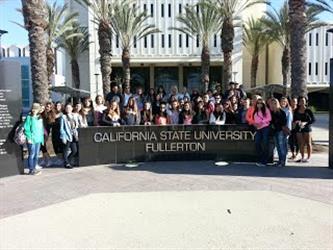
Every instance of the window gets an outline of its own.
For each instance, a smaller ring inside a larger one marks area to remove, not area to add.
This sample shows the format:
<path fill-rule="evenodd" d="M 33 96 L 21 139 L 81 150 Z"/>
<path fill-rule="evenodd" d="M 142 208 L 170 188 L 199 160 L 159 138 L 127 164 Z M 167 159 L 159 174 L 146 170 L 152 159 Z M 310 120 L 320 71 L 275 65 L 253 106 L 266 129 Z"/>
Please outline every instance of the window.
<path fill-rule="evenodd" d="M 161 36 L 161 47 L 164 48 L 165 46 L 165 36 L 163 33 Z"/>
<path fill-rule="evenodd" d="M 319 35 L 320 34 L 316 33 L 316 46 L 320 45 L 319 44 Z"/>
<path fill-rule="evenodd" d="M 316 63 L 315 66 L 315 75 L 318 75 L 318 63 Z"/>
<path fill-rule="evenodd" d="M 161 17 L 164 17 L 164 4 L 161 4 Z"/>
<path fill-rule="evenodd" d="M 168 4 L 168 17 L 171 17 L 171 4 Z"/>
<path fill-rule="evenodd" d="M 217 47 L 217 35 L 215 33 L 214 38 L 214 47 Z"/>
<path fill-rule="evenodd" d="M 186 34 L 186 46 L 188 49 L 189 45 L 189 36 L 190 35 Z"/>
<path fill-rule="evenodd" d="M 133 4 L 134 14 L 135 17 L 136 15 L 136 4 Z"/>
<path fill-rule="evenodd" d="M 326 38 L 325 45 L 328 46 L 329 36 L 328 32 L 327 34 L 326 32 Z"/>
<path fill-rule="evenodd" d="M 119 36 L 117 34 L 116 39 L 116 48 L 119 48 Z"/>
<path fill-rule="evenodd" d="M 169 34 L 168 37 L 168 47 L 171 48 L 172 44 L 171 38 L 171 34 Z"/>
<path fill-rule="evenodd" d="M 196 11 L 198 15 L 199 13 L 199 5 L 196 5 Z"/>
<path fill-rule="evenodd" d="M 312 65 L 310 61 L 309 66 L 308 72 L 309 70 L 308 74 L 311 76 L 312 73 L 311 70 Z"/>
<path fill-rule="evenodd" d="M 310 32 L 309 37 L 309 46 L 312 46 L 312 34 Z"/>
<path fill-rule="evenodd" d="M 199 47 L 199 35 L 197 35 L 196 38 L 196 47 Z"/>
<path fill-rule="evenodd" d="M 134 48 L 138 47 L 137 46 L 137 37 L 135 35 L 134 37 L 133 41 L 134 39 L 133 44 Z"/>
<path fill-rule="evenodd" d="M 154 15 L 154 6 L 152 3 L 150 6 L 150 14 L 152 18 Z"/>
<path fill-rule="evenodd" d="M 179 4 L 179 9 L 178 12 L 179 10 L 179 14 L 182 14 L 182 4 Z"/>
<path fill-rule="evenodd" d="M 143 6 L 144 12 L 148 11 L 147 10 L 147 5 L 145 3 Z"/>
<path fill-rule="evenodd" d="M 147 48 L 147 37 L 144 37 L 144 48 Z"/>
<path fill-rule="evenodd" d="M 154 48 L 154 34 L 151 34 L 151 48 Z"/>
<path fill-rule="evenodd" d="M 179 34 L 179 46 L 181 49 L 182 45 L 182 34 Z"/>
<path fill-rule="evenodd" d="M 325 75 L 328 75 L 328 63 L 326 61 L 325 66 Z"/>

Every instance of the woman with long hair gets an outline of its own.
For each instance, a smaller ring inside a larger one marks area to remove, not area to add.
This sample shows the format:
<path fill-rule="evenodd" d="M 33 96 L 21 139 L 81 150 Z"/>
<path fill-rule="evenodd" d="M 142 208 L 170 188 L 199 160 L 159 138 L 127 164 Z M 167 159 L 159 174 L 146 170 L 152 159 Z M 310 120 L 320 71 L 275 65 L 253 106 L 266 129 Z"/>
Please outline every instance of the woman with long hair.
<path fill-rule="evenodd" d="M 174 125 L 179 124 L 179 113 L 180 115 L 179 108 L 179 102 L 177 100 L 173 100 L 171 103 L 171 109 L 167 110 L 168 124 L 172 124 Z"/>
<path fill-rule="evenodd" d="M 41 144 L 44 144 L 44 126 L 42 117 L 40 116 L 41 106 L 39 103 L 33 103 L 31 110 L 24 123 L 24 132 L 27 140 L 28 156 L 28 161 L 29 175 L 36 175 L 42 173 L 38 170 L 36 170 L 36 165 L 37 167 L 39 153 Z"/>
<path fill-rule="evenodd" d="M 101 122 L 103 114 L 103 113 L 107 108 L 104 103 L 104 100 L 103 96 L 99 95 L 97 95 L 95 99 L 94 114 L 94 125 L 97 126 L 101 126 Z"/>
<path fill-rule="evenodd" d="M 184 107 L 179 116 L 179 124 L 190 125 L 192 124 L 193 118 L 195 114 L 193 110 L 192 112 L 191 102 L 189 101 L 188 101 L 184 103 Z"/>
<path fill-rule="evenodd" d="M 224 110 L 226 114 L 226 119 L 225 124 L 236 124 L 236 115 L 234 111 L 230 101 L 228 100 L 226 101 L 224 101 L 223 104 Z"/>
<path fill-rule="evenodd" d="M 104 111 L 102 119 L 102 124 L 106 126 L 115 126 L 113 127 L 119 126 L 121 125 L 120 110 L 118 103 L 115 101 L 111 101 L 111 103 L 109 103 L 108 108 Z"/>
<path fill-rule="evenodd" d="M 166 104 L 165 102 L 161 102 L 160 105 L 160 109 L 158 113 L 157 115 L 156 113 L 155 120 L 155 124 L 158 125 L 167 125 L 168 123 L 167 115 L 166 108 L 167 110 Z"/>
<path fill-rule="evenodd" d="M 284 167 L 286 163 L 286 159 L 288 151 L 288 136 L 290 132 L 290 130 L 288 127 L 288 123 L 287 116 L 285 112 L 281 107 L 280 104 L 277 99 L 273 98 L 270 105 L 272 118 L 271 125 L 274 135 L 275 145 L 277 149 L 279 159 L 277 165 L 277 166 L 282 167 Z"/>
<path fill-rule="evenodd" d="M 62 154 L 63 150 L 63 145 L 60 138 L 60 123 L 61 117 L 63 114 L 63 106 L 61 102 L 56 102 L 54 106 L 55 121 L 54 122 L 52 126 L 52 141 L 54 152 L 58 158 L 55 163 L 57 165 L 61 165 L 63 160 Z"/>
<path fill-rule="evenodd" d="M 95 123 L 94 118 L 95 118 L 94 114 L 94 110 L 93 103 L 90 97 L 85 97 L 84 99 L 83 97 L 82 108 L 83 111 L 86 115 L 88 126 L 94 126 Z"/>
<path fill-rule="evenodd" d="M 208 124 L 209 120 L 209 112 L 206 108 L 205 110 L 204 102 L 203 101 L 199 101 L 195 107 L 194 112 L 195 110 L 195 115 L 194 115 L 192 123 L 195 124 Z"/>
<path fill-rule="evenodd" d="M 297 135 L 297 141 L 300 149 L 301 157 L 297 162 L 307 162 L 310 160 L 312 152 L 312 136 L 311 131 L 312 133 L 312 125 L 315 121 L 315 118 L 312 112 L 307 106 L 307 99 L 304 97 L 299 97 L 298 100 L 298 108 L 295 110 L 294 115 L 294 121 L 293 121 Z M 305 146 L 307 149 L 307 159 L 304 158 L 305 150 Z"/>
<path fill-rule="evenodd" d="M 226 112 L 225 114 L 224 109 L 222 103 L 216 103 L 214 112 L 210 114 L 209 124 L 214 125 L 224 125 L 226 120 Z"/>
<path fill-rule="evenodd" d="M 259 160 L 257 164 L 259 166 L 264 166 L 268 163 L 269 145 L 269 137 L 270 129 L 271 115 L 270 111 L 266 106 L 264 101 L 260 98 L 258 99 L 257 99 L 253 114 L 253 125 L 256 129 L 255 142 L 258 159 Z"/>
<path fill-rule="evenodd" d="M 124 114 L 123 119 L 126 125 L 139 125 L 140 123 L 140 114 L 137 107 L 135 99 L 132 95 L 128 100 L 127 105 L 124 110 Z"/>
<path fill-rule="evenodd" d="M 299 152 L 299 146 L 297 140 L 297 133 L 295 129 L 295 125 L 293 122 L 292 125 L 291 133 L 288 140 L 290 148 L 292 155 L 290 158 L 292 160 L 296 159 L 297 156 Z M 297 98 L 291 98 L 290 101 L 290 108 L 292 115 L 293 117 L 294 115 L 294 113 L 297 108 L 298 103 Z"/>
<path fill-rule="evenodd" d="M 144 103 L 144 107 L 142 111 L 141 112 L 141 120 L 140 124 L 143 125 L 147 126 L 148 125 L 152 125 L 154 121 L 152 106 L 150 102 L 148 101 Z"/>
<path fill-rule="evenodd" d="M 87 119 L 86 115 L 87 115 L 82 107 L 82 106 L 81 102 L 77 102 L 74 107 L 73 112 L 73 113 L 76 117 L 79 123 L 79 128 L 83 128 L 88 127 Z"/>

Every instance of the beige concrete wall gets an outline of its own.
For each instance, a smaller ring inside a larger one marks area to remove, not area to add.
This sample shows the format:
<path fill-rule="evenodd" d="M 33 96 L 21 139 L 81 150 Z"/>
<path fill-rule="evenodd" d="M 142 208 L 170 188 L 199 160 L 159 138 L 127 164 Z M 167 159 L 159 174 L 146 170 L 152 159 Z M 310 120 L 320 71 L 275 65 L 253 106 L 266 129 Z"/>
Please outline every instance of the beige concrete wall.
<path fill-rule="evenodd" d="M 282 52 L 283 52 L 281 47 L 278 43 L 274 43 L 269 46 L 269 51 L 268 70 L 268 83 L 273 84 L 281 84 L 282 82 L 282 68 L 281 64 Z"/>

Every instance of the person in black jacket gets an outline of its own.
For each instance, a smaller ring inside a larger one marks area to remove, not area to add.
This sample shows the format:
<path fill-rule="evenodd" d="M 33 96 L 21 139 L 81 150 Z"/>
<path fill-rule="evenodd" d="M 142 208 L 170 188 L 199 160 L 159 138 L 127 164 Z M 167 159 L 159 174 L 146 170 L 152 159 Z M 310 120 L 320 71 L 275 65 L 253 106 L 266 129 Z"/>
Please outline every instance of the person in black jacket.
<path fill-rule="evenodd" d="M 310 159 L 312 152 L 312 134 L 311 136 L 312 129 L 311 125 L 315 122 L 315 118 L 312 112 L 307 106 L 307 99 L 304 97 L 299 97 L 298 100 L 298 106 L 294 113 L 294 117 L 293 124 L 294 124 L 297 135 L 297 140 L 298 142 L 301 155 L 301 159 L 297 160 L 297 162 L 308 162 Z M 308 156 L 306 160 L 304 157 L 305 149 L 304 151 L 305 145 L 307 148 L 307 152 Z"/>
<path fill-rule="evenodd" d="M 279 160 L 277 164 L 277 166 L 284 167 L 286 163 L 286 159 L 288 151 L 288 136 L 290 132 L 290 131 L 287 125 L 287 118 L 285 112 L 281 109 L 279 101 L 277 99 L 273 98 L 271 101 L 271 113 L 272 117 L 271 126 L 273 131 L 275 143 L 275 145 L 277 149 Z"/>

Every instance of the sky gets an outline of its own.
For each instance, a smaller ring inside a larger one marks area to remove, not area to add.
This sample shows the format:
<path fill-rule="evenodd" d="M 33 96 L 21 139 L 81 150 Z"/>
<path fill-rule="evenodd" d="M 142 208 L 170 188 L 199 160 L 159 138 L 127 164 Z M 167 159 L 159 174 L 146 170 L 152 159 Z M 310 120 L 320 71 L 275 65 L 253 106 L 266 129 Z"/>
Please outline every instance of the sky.
<path fill-rule="evenodd" d="M 28 35 L 26 31 L 15 23 L 11 23 L 14 21 L 18 23 L 23 23 L 23 19 L 20 13 L 16 11 L 17 8 L 21 8 L 21 0 L 0 0 L 0 29 L 8 31 L 9 33 L 2 36 L 1 40 L 1 44 L 6 45 L 10 45 L 14 44 L 19 45 L 28 45 Z M 284 0 L 271 0 L 271 5 L 275 8 L 279 8 L 283 4 Z M 333 21 L 333 15 L 328 14 L 324 14 L 320 17 L 325 21 Z M 63 0 L 56 0 L 59 4 L 63 3 Z"/>

